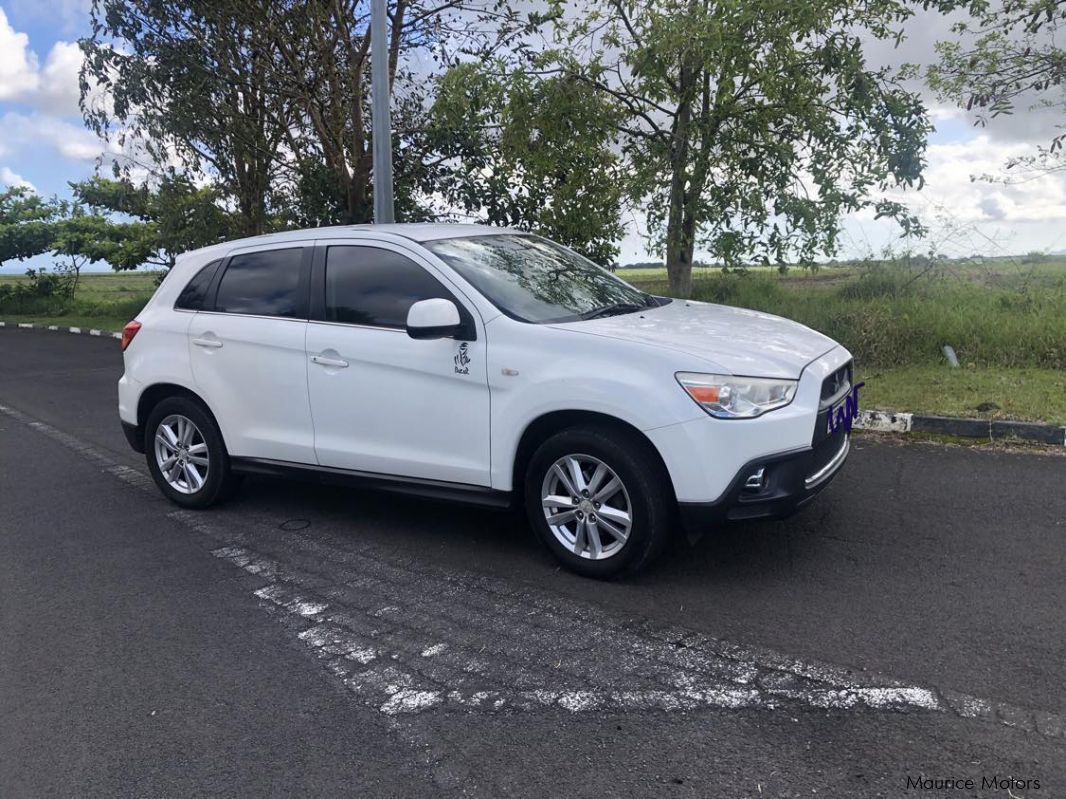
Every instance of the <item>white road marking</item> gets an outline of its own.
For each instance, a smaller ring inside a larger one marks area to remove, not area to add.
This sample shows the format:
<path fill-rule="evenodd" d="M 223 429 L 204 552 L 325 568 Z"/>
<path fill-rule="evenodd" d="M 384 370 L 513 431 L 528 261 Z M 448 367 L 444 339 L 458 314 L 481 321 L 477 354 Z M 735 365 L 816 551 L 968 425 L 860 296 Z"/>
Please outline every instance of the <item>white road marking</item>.
<path fill-rule="evenodd" d="M 38 329 L 52 331 L 61 331 L 76 334 L 87 334 L 92 336 L 113 338 L 120 341 L 122 337 L 122 332 L 112 332 L 100 329 L 84 329 L 80 327 L 63 327 L 56 325 L 38 325 L 34 323 L 16 323 L 17 328 L 24 329 Z M 0 320 L 0 328 L 6 327 L 7 323 Z"/>
<path fill-rule="evenodd" d="M 584 609 L 570 599 L 564 605 L 549 594 L 478 576 L 417 571 L 389 560 L 389 554 L 365 545 L 357 551 L 341 549 L 329 534 L 275 533 L 284 544 L 288 560 L 254 549 L 270 543 L 267 532 L 276 530 L 276 523 L 252 525 L 256 535 L 204 520 L 204 514 L 175 510 L 167 515 L 210 541 L 211 553 L 263 583 L 253 592 L 352 693 L 355 698 L 389 715 L 419 713 L 432 709 L 489 712 L 557 707 L 572 712 L 692 711 L 702 708 L 772 710 L 805 706 L 839 712 L 858 710 L 941 713 L 1008 726 L 1057 740 L 1066 739 L 1066 719 L 1062 715 L 995 702 L 949 690 L 941 690 L 800 659 L 771 650 L 728 643 L 693 631 L 647 622 L 619 622 L 592 605 Z M 115 461 L 110 454 L 10 407 L 0 405 L 1 413 L 59 442 L 130 486 L 154 494 L 155 486 L 145 473 Z M 301 570 L 295 563 L 322 563 L 331 580 Z M 382 594 L 403 599 L 404 605 L 381 603 Z"/>
<path fill-rule="evenodd" d="M 298 593 L 289 589 L 281 583 L 272 583 L 254 592 L 256 597 L 274 602 L 289 611 L 303 617 L 316 617 L 328 608 L 328 604 L 313 601 L 302 596 Z"/>
<path fill-rule="evenodd" d="M 319 624 L 298 634 L 299 639 L 327 654 L 340 656 L 358 663 L 365 665 L 378 658 L 378 652 L 374 649 L 363 644 L 357 637 L 334 625 L 326 624 Z"/>

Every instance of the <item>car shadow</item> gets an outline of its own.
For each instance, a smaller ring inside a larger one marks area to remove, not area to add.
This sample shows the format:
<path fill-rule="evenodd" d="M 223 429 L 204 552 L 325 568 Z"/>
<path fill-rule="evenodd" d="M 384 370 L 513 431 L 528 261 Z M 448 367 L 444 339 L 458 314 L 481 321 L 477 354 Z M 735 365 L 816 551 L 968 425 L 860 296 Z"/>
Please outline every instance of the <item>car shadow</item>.
<path fill-rule="evenodd" d="M 307 520 L 309 530 L 323 530 L 353 541 L 370 541 L 413 557 L 423 552 L 434 564 L 503 575 L 542 576 L 560 571 L 557 564 L 528 527 L 522 509 L 496 510 L 384 492 L 256 476 L 248 478 L 239 493 L 226 505 L 226 513 L 252 511 L 279 519 L 279 525 L 292 520 Z M 727 525 L 694 537 L 677 528 L 672 542 L 660 560 L 643 574 L 624 576 L 620 582 L 651 585 L 687 578 L 700 581 L 754 579 L 762 575 L 777 575 L 790 568 L 808 545 L 821 514 L 812 509 L 790 520 Z"/>

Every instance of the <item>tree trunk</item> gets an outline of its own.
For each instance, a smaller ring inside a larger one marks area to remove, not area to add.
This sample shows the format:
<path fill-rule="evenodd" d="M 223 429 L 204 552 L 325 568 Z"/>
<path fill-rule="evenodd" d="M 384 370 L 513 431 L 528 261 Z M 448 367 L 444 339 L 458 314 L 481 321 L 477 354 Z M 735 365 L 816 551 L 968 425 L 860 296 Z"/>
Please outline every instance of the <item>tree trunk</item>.
<path fill-rule="evenodd" d="M 243 169 L 238 169 L 238 209 L 240 217 L 241 233 L 245 236 L 256 236 L 265 232 L 265 189 L 253 174 L 254 168 L 248 168 L 246 164 Z"/>
<path fill-rule="evenodd" d="M 673 121 L 670 158 L 671 177 L 666 235 L 666 264 L 671 295 L 686 299 L 691 295 L 692 285 L 691 267 L 693 248 L 692 236 L 685 236 L 686 227 L 691 228 L 691 221 L 686 225 L 687 191 L 687 168 L 689 160 L 689 129 L 691 121 L 691 101 L 688 95 L 688 87 L 691 80 L 691 71 L 682 65 L 679 77 L 682 98 Z"/>
<path fill-rule="evenodd" d="M 373 222 L 371 194 L 371 168 L 372 156 L 371 152 L 367 151 L 356 157 L 354 166 L 342 183 L 344 207 L 344 224 L 361 224 Z"/>
<path fill-rule="evenodd" d="M 680 298 L 690 298 L 692 291 L 692 271 L 694 248 L 695 219 L 682 208 L 678 210 L 676 221 L 672 203 L 671 206 L 671 219 L 668 224 L 667 239 L 666 264 L 669 280 L 670 294 Z"/>

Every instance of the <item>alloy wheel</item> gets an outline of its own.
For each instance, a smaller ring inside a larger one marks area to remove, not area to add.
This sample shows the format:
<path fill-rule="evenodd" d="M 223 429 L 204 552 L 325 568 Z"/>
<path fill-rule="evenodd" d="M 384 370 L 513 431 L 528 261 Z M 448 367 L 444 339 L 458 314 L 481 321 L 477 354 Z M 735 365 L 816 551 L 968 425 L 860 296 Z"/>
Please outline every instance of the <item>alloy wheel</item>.
<path fill-rule="evenodd" d="M 558 459 L 547 472 L 542 483 L 542 507 L 548 527 L 562 546 L 580 557 L 592 560 L 603 560 L 616 554 L 626 545 L 632 526 L 632 507 L 627 490 L 618 475 L 604 462 L 592 456 L 581 454 L 571 454 Z"/>
<path fill-rule="evenodd" d="M 175 490 L 183 494 L 194 494 L 203 487 L 207 479 L 209 468 L 209 456 L 207 444 L 201 432 L 192 420 L 180 414 L 171 414 L 160 422 L 155 432 L 154 449 L 157 465 L 165 481 Z"/>

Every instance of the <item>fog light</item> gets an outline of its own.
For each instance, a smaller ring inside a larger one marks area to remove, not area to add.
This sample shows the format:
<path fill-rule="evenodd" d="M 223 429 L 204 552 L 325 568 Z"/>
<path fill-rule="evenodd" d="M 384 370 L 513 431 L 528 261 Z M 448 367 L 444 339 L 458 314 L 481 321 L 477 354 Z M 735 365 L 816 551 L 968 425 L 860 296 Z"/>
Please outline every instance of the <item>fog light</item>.
<path fill-rule="evenodd" d="M 765 486 L 765 467 L 761 467 L 746 478 L 744 485 L 744 490 L 750 490 L 757 491 L 762 490 Z"/>

